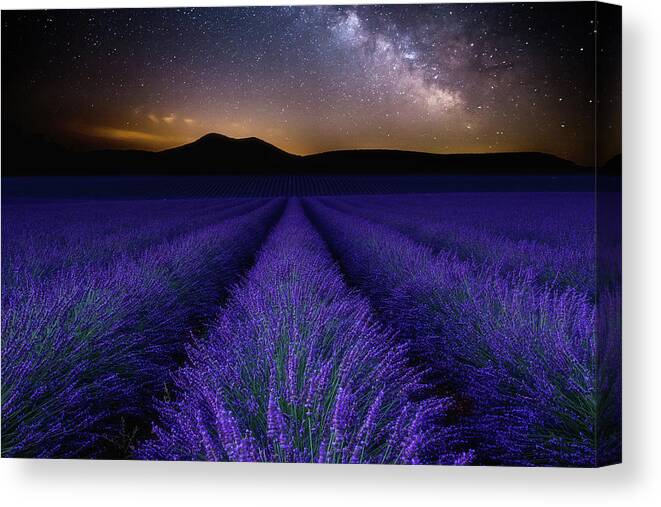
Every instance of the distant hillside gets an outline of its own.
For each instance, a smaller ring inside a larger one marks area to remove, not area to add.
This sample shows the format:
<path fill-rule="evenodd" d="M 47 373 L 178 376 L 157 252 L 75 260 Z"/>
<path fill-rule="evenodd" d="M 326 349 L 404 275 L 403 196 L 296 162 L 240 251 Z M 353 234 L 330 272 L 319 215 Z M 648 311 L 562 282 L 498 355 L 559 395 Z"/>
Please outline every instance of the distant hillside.
<path fill-rule="evenodd" d="M 369 173 L 397 173 L 401 172 L 431 174 L 576 174 L 590 171 L 571 162 L 549 154 L 532 152 L 495 153 L 477 154 L 437 154 L 418 152 L 391 150 L 348 150 L 322 153 L 305 157 L 307 163 L 311 167 L 332 172 L 346 168 L 360 168 Z"/>
<path fill-rule="evenodd" d="M 296 166 L 300 161 L 300 157 L 286 152 L 256 137 L 236 139 L 219 134 L 211 133 L 189 144 L 160 152 L 156 154 L 157 166 L 173 170 L 190 168 L 207 173 L 230 173 L 235 172 L 239 174 L 265 166 L 280 169 Z"/>
<path fill-rule="evenodd" d="M 282 174 L 345 174 L 368 175 L 406 174 L 459 175 L 482 174 L 538 175 L 543 174 L 577 174 L 593 172 L 591 168 L 582 167 L 561 158 L 543 153 L 512 153 L 444 155 L 418 152 L 390 150 L 348 150 L 327 152 L 306 156 L 292 155 L 256 137 L 237 139 L 218 134 L 208 134 L 189 144 L 158 152 L 138 150 L 103 150 L 80 153 L 66 150 L 44 138 L 14 135 L 3 131 L 2 148 L 2 176 L 49 175 L 255 175 Z"/>

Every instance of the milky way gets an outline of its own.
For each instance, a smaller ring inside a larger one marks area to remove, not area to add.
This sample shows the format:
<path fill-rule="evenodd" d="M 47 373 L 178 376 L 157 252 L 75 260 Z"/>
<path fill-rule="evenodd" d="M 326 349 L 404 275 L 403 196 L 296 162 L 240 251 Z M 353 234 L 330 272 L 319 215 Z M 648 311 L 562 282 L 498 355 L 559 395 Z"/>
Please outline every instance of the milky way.
<path fill-rule="evenodd" d="M 610 65 L 618 65 L 620 54 L 617 44 L 597 43 L 597 14 L 592 3 L 552 4 L 457 4 L 414 6 L 348 6 L 182 9 L 3 12 L 2 50 L 3 92 L 3 121 L 28 131 L 47 134 L 76 147 L 117 147 L 159 149 L 187 142 L 211 130 L 233 136 L 257 136 L 293 153 L 306 153 L 345 148 L 389 148 L 444 152 L 546 151 L 586 164 L 593 158 L 595 109 L 595 54 Z M 607 156 L 619 152 L 619 79 L 604 87 Z"/>

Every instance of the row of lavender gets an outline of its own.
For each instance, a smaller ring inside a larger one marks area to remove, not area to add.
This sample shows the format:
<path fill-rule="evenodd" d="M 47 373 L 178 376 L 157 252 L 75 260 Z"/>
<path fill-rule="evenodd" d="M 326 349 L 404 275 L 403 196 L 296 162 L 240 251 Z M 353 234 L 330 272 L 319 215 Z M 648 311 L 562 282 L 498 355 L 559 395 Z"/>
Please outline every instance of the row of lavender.
<path fill-rule="evenodd" d="M 595 297 L 595 242 L 594 197 L 590 194 L 501 194 L 467 194 L 459 198 L 453 194 L 429 196 L 395 196 L 378 200 L 373 198 L 357 199 L 353 197 L 328 199 L 324 201 L 334 207 L 389 226 L 429 247 L 436 253 L 451 252 L 460 259 L 487 265 L 504 274 L 513 273 L 524 274 L 537 284 L 560 290 L 571 287 Z"/>
<path fill-rule="evenodd" d="M 66 241 L 52 248 L 47 234 L 27 234 L 26 244 L 32 245 L 32 238 L 42 238 L 43 244 L 3 258 L 3 271 L 13 274 L 2 279 L 2 455 L 35 457 L 100 456 L 124 455 L 132 437 L 127 431 L 151 417 L 154 399 L 169 380 L 169 372 L 175 368 L 191 329 L 214 312 L 224 290 L 249 265 L 256 250 L 284 207 L 283 199 L 264 202 L 211 204 L 200 210 L 196 204 L 178 203 L 168 203 L 168 208 L 138 203 L 121 211 L 115 205 L 93 204 L 95 212 L 101 212 L 108 220 L 83 220 L 84 224 L 117 223 L 109 234 L 99 234 L 95 227 L 61 229 Z M 30 212 L 22 224 L 17 212 L 13 225 L 3 232 L 3 243 L 12 252 L 15 238 L 12 233 L 33 225 Z M 137 210 L 154 213 L 155 218 L 140 226 L 131 216 Z M 132 243 L 137 234 L 142 240 L 136 245 Z M 116 219 L 110 217 L 115 213 L 126 213 Z M 5 208 L 3 218 L 12 214 Z M 62 205 L 53 204 L 52 212 Z"/>
<path fill-rule="evenodd" d="M 2 232 L 4 240 L 2 271 L 4 287 L 22 283 L 24 278 L 50 278 L 64 270 L 95 268 L 117 261 L 119 257 L 132 258 L 151 246 L 173 240 L 196 229 L 254 209 L 266 201 L 257 199 L 216 200 L 165 201 L 114 201 L 99 203 L 82 202 L 11 204 L 3 206 Z"/>
<path fill-rule="evenodd" d="M 489 210 L 453 196 L 457 206 L 442 204 L 446 196 L 384 197 L 307 199 L 303 210 L 299 202 L 291 199 L 282 220 L 283 201 L 237 200 L 126 205 L 127 216 L 112 217 L 124 204 L 108 204 L 110 212 L 68 228 L 45 219 L 37 234 L 21 234 L 20 220 L 12 225 L 9 255 L 3 254 L 3 449 L 3 456 L 124 456 L 141 440 L 134 457 L 154 459 L 394 463 L 464 463 L 591 466 L 619 459 L 619 290 L 598 291 L 589 272 L 595 267 L 590 218 L 582 218 L 581 234 L 567 233 L 565 226 L 534 227 L 545 213 L 520 196 L 522 206 L 540 215 L 514 223 L 515 214 L 493 221 Z M 249 265 L 258 248 L 258 258 L 243 281 L 227 293 L 227 304 L 219 305 L 228 287 Z M 583 217 L 584 200 L 570 201 L 580 213 L 562 213 L 557 223 Z M 125 434 L 133 426 L 155 420 L 153 433 Z M 130 214 L 151 210 L 153 220 L 141 221 Z M 78 204 L 56 219 L 67 223 Z M 595 328 L 608 340 L 597 345 Z"/>
<path fill-rule="evenodd" d="M 462 227 L 487 230 L 498 236 L 504 236 L 514 240 L 533 240 L 556 246 L 564 246 L 569 245 L 573 248 L 592 240 L 595 228 L 595 194 L 591 192 L 462 192 L 450 193 L 378 196 L 351 196 L 341 197 L 343 201 L 373 207 L 396 209 L 404 214 L 428 221 L 449 223 Z"/>
<path fill-rule="evenodd" d="M 595 393 L 595 444 L 603 461 L 617 461 L 620 455 L 621 417 L 621 195 L 613 192 L 585 193 L 507 193 L 401 195 L 376 198 L 372 196 L 336 198 L 326 202 L 335 206 L 341 205 L 351 212 L 392 227 L 438 252 L 450 252 L 465 260 L 509 277 L 514 273 L 518 275 L 516 285 L 524 284 L 527 277 L 532 284 L 561 294 L 568 288 L 587 294 L 595 309 L 595 324 L 592 360 L 594 364 L 593 376 L 598 387 Z"/>
<path fill-rule="evenodd" d="M 389 212 L 382 204 L 378 211 L 363 203 L 348 204 L 339 198 L 307 200 L 307 209 L 350 280 L 366 294 L 382 319 L 399 331 L 401 337 L 411 339 L 413 359 L 433 370 L 429 378 L 441 392 L 452 392 L 459 402 L 456 413 L 463 434 L 477 453 L 477 462 L 498 464 L 591 466 L 619 460 L 620 448 L 619 410 L 620 402 L 618 291 L 599 293 L 601 315 L 596 315 L 593 283 L 572 287 L 544 283 L 524 269 L 502 269 L 502 262 L 491 262 L 483 257 L 463 258 L 451 249 L 435 249 L 418 241 L 423 233 L 442 241 L 444 237 L 429 221 L 412 219 L 394 205 Z M 532 268 L 542 260 L 532 255 L 525 262 Z M 586 269 L 595 269 L 594 262 L 584 259 Z"/>
<path fill-rule="evenodd" d="M 208 336 L 188 347 L 189 364 L 176 373 L 174 400 L 162 403 L 154 438 L 141 446 L 137 456 L 147 459 L 344 463 L 467 463 L 471 453 L 450 454 L 443 419 L 451 400 L 429 396 L 420 401 L 422 371 L 407 366 L 407 347 L 374 320 L 367 301 L 348 288 L 322 240 L 306 218 L 298 202 L 292 201 L 279 224 L 268 238 L 245 282 L 232 291 L 230 303 L 221 310 Z"/>

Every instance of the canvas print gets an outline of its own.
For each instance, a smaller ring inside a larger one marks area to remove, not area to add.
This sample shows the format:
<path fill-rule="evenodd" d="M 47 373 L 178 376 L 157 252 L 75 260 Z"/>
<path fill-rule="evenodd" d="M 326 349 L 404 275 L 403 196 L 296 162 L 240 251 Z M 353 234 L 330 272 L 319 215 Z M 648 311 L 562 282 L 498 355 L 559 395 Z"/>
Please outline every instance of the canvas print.
<path fill-rule="evenodd" d="M 57 10 L 2 11 L 2 457 L 377 464 L 597 467 L 621 462 L 621 8 L 592 2 Z"/>

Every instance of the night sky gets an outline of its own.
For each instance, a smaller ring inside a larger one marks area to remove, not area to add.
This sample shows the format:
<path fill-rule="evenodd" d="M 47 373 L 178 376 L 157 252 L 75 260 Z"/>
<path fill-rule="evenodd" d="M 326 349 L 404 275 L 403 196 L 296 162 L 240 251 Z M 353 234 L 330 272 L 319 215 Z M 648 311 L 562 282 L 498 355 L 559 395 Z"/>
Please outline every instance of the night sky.
<path fill-rule="evenodd" d="M 595 53 L 610 66 L 619 66 L 619 43 L 596 45 L 595 5 L 590 3 L 568 4 L 454 4 L 418 6 L 348 6 L 2 12 L 2 125 L 54 137 L 57 141 L 79 149 L 107 147 L 161 149 L 187 142 L 211 131 L 237 137 L 256 136 L 296 154 L 348 148 L 392 148 L 444 153 L 518 151 L 545 151 L 585 164 L 594 160 Z M 603 109 L 605 158 L 619 153 L 619 77 L 604 86 Z"/>

